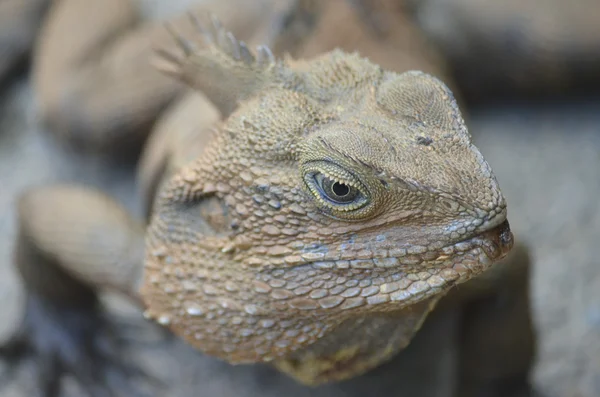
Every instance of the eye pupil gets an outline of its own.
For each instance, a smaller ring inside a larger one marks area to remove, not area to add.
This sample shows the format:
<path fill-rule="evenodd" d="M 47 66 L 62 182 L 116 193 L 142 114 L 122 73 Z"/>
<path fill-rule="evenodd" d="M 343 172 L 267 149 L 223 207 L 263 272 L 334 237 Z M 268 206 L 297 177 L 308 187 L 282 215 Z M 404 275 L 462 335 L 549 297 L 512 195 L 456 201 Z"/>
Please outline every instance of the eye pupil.
<path fill-rule="evenodd" d="M 334 194 L 340 197 L 343 197 L 349 194 L 350 190 L 350 188 L 345 184 L 344 184 L 336 182 L 332 185 L 332 190 Z"/>
<path fill-rule="evenodd" d="M 306 189 L 314 196 L 316 204 L 331 215 L 341 212 L 352 212 L 364 207 L 370 202 L 367 187 L 360 179 L 348 171 L 330 162 L 323 162 L 323 167 L 318 167 L 311 165 L 309 169 L 305 170 L 303 177 Z M 325 168 L 324 172 L 319 168 Z"/>
<path fill-rule="evenodd" d="M 324 194 L 331 200 L 338 203 L 350 203 L 354 201 L 359 194 L 358 190 L 350 186 L 350 185 L 335 181 L 325 177 L 326 178 L 320 178 L 321 182 L 321 187 Z"/>
<path fill-rule="evenodd" d="M 321 173 L 315 173 L 310 176 L 313 182 L 317 188 L 321 196 L 330 202 L 336 204 L 349 204 L 355 202 L 357 199 L 362 197 L 360 191 L 355 187 L 349 184 L 337 181 L 328 177 Z"/>

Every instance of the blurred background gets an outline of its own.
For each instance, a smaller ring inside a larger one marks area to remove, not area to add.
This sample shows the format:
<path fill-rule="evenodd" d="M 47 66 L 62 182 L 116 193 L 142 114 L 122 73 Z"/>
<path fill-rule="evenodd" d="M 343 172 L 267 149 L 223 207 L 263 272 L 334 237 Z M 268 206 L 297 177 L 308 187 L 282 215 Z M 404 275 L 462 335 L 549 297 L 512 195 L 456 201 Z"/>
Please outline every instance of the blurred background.
<path fill-rule="evenodd" d="M 530 294 L 539 350 L 532 378 L 541 395 L 552 397 L 600 397 L 600 268 L 598 257 L 600 235 L 600 2 L 596 0 L 505 0 L 337 0 L 333 1 L 247 0 L 136 0 L 116 11 L 109 10 L 114 1 L 70 0 L 0 0 L 0 272 L 0 342 L 13 332 L 22 312 L 23 291 L 11 260 L 16 227 L 15 205 L 18 194 L 28 187 L 65 180 L 97 187 L 113 196 L 137 217 L 144 216 L 136 180 L 136 161 L 155 121 L 187 92 L 174 84 L 163 82 L 150 87 L 144 82 L 159 80 L 146 65 L 149 38 L 161 41 L 160 20 L 180 21 L 183 10 L 211 8 L 237 36 L 254 43 L 266 42 L 279 54 L 287 51 L 295 56 L 310 56 L 337 46 L 357 50 L 391 70 L 421 69 L 437 75 L 450 85 L 459 99 L 475 142 L 491 165 L 508 200 L 509 218 L 516 238 L 530 246 L 534 263 Z M 418 341 L 431 354 L 428 359 L 410 347 L 403 362 L 392 362 L 358 379 L 313 390 L 304 388 L 266 366 L 233 367 L 198 353 L 175 339 L 163 339 L 133 308 L 112 299 L 111 307 L 141 327 L 147 342 L 135 347 L 135 359 L 166 382 L 168 396 L 353 396 L 374 395 L 447 396 L 451 386 L 452 333 L 434 325 L 453 320 L 435 317 Z M 26 360 L 9 378 L 1 396 L 25 397 L 33 395 L 32 362 Z M 87 32 L 103 22 L 107 25 L 93 44 Z M 65 395 L 82 395 L 76 384 L 67 380 Z M 9 366 L 0 360 L 0 380 Z M 144 112 L 131 103 L 147 103 Z"/>

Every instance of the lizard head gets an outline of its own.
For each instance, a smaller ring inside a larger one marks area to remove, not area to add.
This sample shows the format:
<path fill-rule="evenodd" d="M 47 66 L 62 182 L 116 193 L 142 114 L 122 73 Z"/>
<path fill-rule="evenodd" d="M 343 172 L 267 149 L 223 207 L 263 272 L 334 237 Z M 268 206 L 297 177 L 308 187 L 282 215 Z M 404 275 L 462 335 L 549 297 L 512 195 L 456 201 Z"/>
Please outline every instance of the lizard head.
<path fill-rule="evenodd" d="M 205 155 L 178 171 L 160 193 L 147 236 L 147 255 L 142 293 L 148 308 L 147 315 L 166 325 L 201 350 L 233 362 L 267 361 L 285 356 L 315 343 L 348 319 L 401 310 L 441 296 L 446 290 L 483 272 L 510 251 L 513 239 L 507 222 L 505 201 L 490 167 L 472 141 L 450 90 L 438 79 L 420 72 L 395 73 L 386 71 L 357 55 L 334 51 L 307 62 L 274 60 L 264 47 L 255 59 L 242 44 L 231 41 L 193 52 L 186 42 L 183 54 L 162 57 L 170 62 L 165 69 L 205 92 L 226 116 Z M 240 87 L 236 90 L 215 88 L 214 82 L 226 72 L 232 76 L 221 84 Z"/>

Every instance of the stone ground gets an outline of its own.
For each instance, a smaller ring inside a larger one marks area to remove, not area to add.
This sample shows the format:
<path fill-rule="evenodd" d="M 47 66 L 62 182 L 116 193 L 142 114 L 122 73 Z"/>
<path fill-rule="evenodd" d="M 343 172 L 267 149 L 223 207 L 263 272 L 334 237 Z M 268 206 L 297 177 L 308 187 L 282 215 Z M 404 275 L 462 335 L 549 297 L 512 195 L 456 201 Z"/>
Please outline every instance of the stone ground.
<path fill-rule="evenodd" d="M 516 103 L 471 110 L 470 128 L 477 144 L 494 169 L 509 203 L 509 218 L 517 239 L 526 240 L 532 248 L 535 263 L 532 285 L 532 296 L 535 324 L 539 334 L 539 351 L 534 379 L 539 390 L 547 397 L 596 397 L 600 395 L 600 270 L 598 255 L 600 234 L 600 98 L 587 100 L 538 104 Z M 334 396 L 397 395 L 398 388 L 420 391 L 404 395 L 447 396 L 451 379 L 450 363 L 455 352 L 451 348 L 453 318 L 451 314 L 443 314 L 431 320 L 423 336 L 417 341 L 432 353 L 433 361 L 423 362 L 415 358 L 415 349 L 409 349 L 405 357 L 353 381 L 314 390 L 301 387 L 266 367 L 233 367 L 192 351 L 180 342 L 160 339 L 138 314 L 132 314 L 133 320 L 148 331 L 149 342 L 136 348 L 133 355 L 154 374 L 161 374 L 169 389 L 162 395 L 177 396 Z M 18 317 L 19 287 L 11 265 L 11 250 L 15 229 L 14 205 L 16 194 L 26 187 L 61 180 L 77 181 L 107 190 L 134 212 L 138 211 L 131 169 L 104 166 L 100 161 L 66 152 L 47 140 L 35 123 L 33 96 L 27 80 L 15 81 L 0 98 L 0 238 L 0 296 L 3 306 L 0 316 L 0 341 L 10 330 Z M 26 362 L 0 394 L 7 397 L 31 396 L 31 362 Z M 441 384 L 446 386 L 423 391 L 420 384 Z M 73 385 L 67 396 L 81 395 Z M 4 369 L 0 361 L 0 378 Z"/>

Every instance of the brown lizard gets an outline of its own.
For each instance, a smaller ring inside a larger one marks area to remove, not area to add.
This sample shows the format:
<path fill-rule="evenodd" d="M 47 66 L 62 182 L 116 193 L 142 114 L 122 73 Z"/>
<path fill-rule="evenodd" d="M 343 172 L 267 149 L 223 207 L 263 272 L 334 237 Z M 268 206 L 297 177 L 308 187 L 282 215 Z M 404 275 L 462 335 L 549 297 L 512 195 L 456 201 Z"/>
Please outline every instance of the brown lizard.
<path fill-rule="evenodd" d="M 202 28 L 208 45 L 204 47 L 196 37 L 175 35 L 178 49 L 160 52 L 161 69 L 207 95 L 223 118 L 214 132 L 207 127 L 217 114 L 209 103 L 198 107 L 214 114 L 189 134 L 182 155 L 174 148 L 176 165 L 157 166 L 160 181 L 148 183 L 147 193 L 157 198 L 145 237 L 146 255 L 141 295 L 148 316 L 167 326 L 198 349 L 233 363 L 270 362 L 305 384 L 337 381 L 360 375 L 404 349 L 435 305 L 471 301 L 465 325 L 459 395 L 475 395 L 488 387 L 494 394 L 506 391 L 499 386 L 527 387 L 527 376 L 533 353 L 527 303 L 527 258 L 498 267 L 491 266 L 508 254 L 514 242 L 506 218 L 506 204 L 491 169 L 473 143 L 450 90 L 441 81 L 423 72 L 389 72 L 359 55 L 336 50 L 309 60 L 276 59 L 267 47 L 260 47 L 255 55 L 215 22 Z M 20 197 L 20 232 L 16 263 L 30 291 L 48 305 L 66 306 L 80 315 L 98 316 L 95 289 L 110 287 L 137 297 L 143 248 L 141 226 L 103 194 L 79 188 L 58 186 L 37 188 Z M 499 291 L 512 297 L 495 312 L 501 321 L 490 320 L 490 305 L 475 299 L 478 295 L 493 296 Z M 90 382 L 88 369 L 74 368 L 73 361 L 61 356 L 60 345 L 52 357 L 85 382 Z M 68 289 L 39 279 L 39 271 L 72 284 Z M 446 295 L 452 286 L 463 283 L 465 287 Z M 483 274 L 478 285 L 466 281 Z M 70 343 L 89 343 L 71 335 Z M 89 294 L 88 302 L 79 298 L 82 290 Z M 83 335 L 94 338 L 93 328 Z M 488 354 L 477 355 L 482 347 Z"/>

